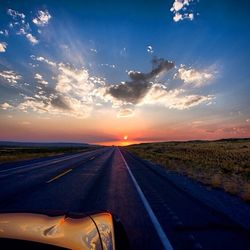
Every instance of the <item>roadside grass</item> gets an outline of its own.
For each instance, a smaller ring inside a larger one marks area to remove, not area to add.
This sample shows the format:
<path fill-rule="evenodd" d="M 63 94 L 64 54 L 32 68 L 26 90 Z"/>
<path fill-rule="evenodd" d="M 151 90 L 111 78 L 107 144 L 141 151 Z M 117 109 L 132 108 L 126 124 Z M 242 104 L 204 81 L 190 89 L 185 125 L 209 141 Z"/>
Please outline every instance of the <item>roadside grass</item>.
<path fill-rule="evenodd" d="M 215 188 L 221 188 L 231 194 L 240 196 L 244 200 L 250 202 L 250 139 L 227 139 L 229 140 L 209 141 L 172 142 L 151 143 L 139 144 L 127 146 L 126 149 L 140 157 L 165 167 L 169 170 L 177 172 Z"/>
<path fill-rule="evenodd" d="M 73 153 L 90 151 L 99 148 L 99 146 L 92 146 L 72 147 L 12 147 L 0 146 L 0 163 L 6 162 L 10 162 L 22 160 L 26 160 L 44 157 L 53 156 L 59 155 L 67 153 Z"/>

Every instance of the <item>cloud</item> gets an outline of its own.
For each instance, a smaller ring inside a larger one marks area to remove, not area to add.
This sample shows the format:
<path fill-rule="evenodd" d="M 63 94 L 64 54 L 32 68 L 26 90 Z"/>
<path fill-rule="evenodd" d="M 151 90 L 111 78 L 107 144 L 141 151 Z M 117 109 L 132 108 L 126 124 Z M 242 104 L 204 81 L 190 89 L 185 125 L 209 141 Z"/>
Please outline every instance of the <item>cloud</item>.
<path fill-rule="evenodd" d="M 37 57 L 36 57 L 32 55 L 31 58 L 34 60 L 41 61 L 39 62 L 44 62 L 51 66 L 55 66 L 58 65 L 54 62 L 47 59 L 41 56 Z"/>
<path fill-rule="evenodd" d="M 109 64 L 105 63 L 107 64 L 101 64 L 101 66 L 104 66 L 112 68 L 116 68 L 117 67 L 113 64 Z"/>
<path fill-rule="evenodd" d="M 174 63 L 173 62 L 162 59 L 153 58 L 152 62 L 153 68 L 150 73 L 144 73 L 133 71 L 129 71 L 128 74 L 131 80 L 120 84 L 115 85 L 111 85 L 111 86 L 107 88 L 107 94 L 112 96 L 114 98 L 124 103 L 128 103 L 137 104 L 147 93 L 150 89 L 152 85 L 152 80 L 153 80 L 162 73 L 168 71 L 174 67 Z"/>
<path fill-rule="evenodd" d="M 49 83 L 43 79 L 42 75 L 41 75 L 37 73 L 36 73 L 34 77 L 37 81 L 37 82 L 41 84 L 46 85 Z"/>
<path fill-rule="evenodd" d="M 117 117 L 121 118 L 126 117 L 130 117 L 134 115 L 134 110 L 129 108 L 121 108 L 117 114 Z"/>
<path fill-rule="evenodd" d="M 30 32 L 32 31 L 28 22 L 26 22 L 24 14 L 11 9 L 8 9 L 7 13 L 10 15 L 15 22 L 9 24 L 9 27 L 15 30 L 16 34 L 19 35 L 25 36 L 27 40 L 33 45 L 37 44 L 39 42 L 38 39 Z"/>
<path fill-rule="evenodd" d="M 175 13 L 175 14 L 173 18 L 174 21 L 177 22 L 181 20 L 182 20 L 182 14 L 178 13 Z"/>
<path fill-rule="evenodd" d="M 150 46 L 147 46 L 147 52 L 151 54 L 154 52 L 152 46 L 148 45 Z"/>
<path fill-rule="evenodd" d="M 22 125 L 26 126 L 31 124 L 31 122 L 27 121 L 22 121 L 18 123 L 21 125 Z"/>
<path fill-rule="evenodd" d="M 38 26 L 44 26 L 48 25 L 49 21 L 51 18 L 51 16 L 49 12 L 47 11 L 49 10 L 41 11 L 43 10 L 39 10 L 37 14 L 36 18 L 35 18 L 32 20 L 34 24 L 36 24 Z"/>
<path fill-rule="evenodd" d="M 7 43 L 3 42 L 0 42 L 0 52 L 5 52 L 7 47 Z"/>
<path fill-rule="evenodd" d="M 169 109 L 185 110 L 202 104 L 207 105 L 211 104 L 212 100 L 216 97 L 212 95 L 203 95 L 190 92 L 190 88 L 186 89 L 186 83 L 180 88 L 171 89 L 167 87 L 167 83 L 161 84 L 158 79 L 160 75 L 169 71 L 174 67 L 174 63 L 167 60 L 154 58 L 152 62 L 154 68 L 148 73 L 143 73 L 135 71 L 129 71 L 128 74 L 130 78 L 130 81 L 122 82 L 120 84 L 106 85 L 99 88 L 95 91 L 95 97 L 98 96 L 106 102 L 112 102 L 112 107 L 118 109 L 117 117 L 125 117 L 133 115 L 134 110 L 136 106 L 153 105 L 159 105 L 164 106 Z M 187 79 L 191 82 L 192 78 L 192 84 L 199 84 L 203 83 L 203 78 L 207 79 L 211 76 L 202 74 L 201 80 L 197 76 L 199 72 L 195 74 L 191 74 Z"/>
<path fill-rule="evenodd" d="M 6 30 L 0 30 L 0 34 L 6 36 L 10 35 L 9 34 L 8 30 L 4 29 Z"/>
<path fill-rule="evenodd" d="M 67 64 L 61 63 L 56 64 L 43 57 L 38 57 L 32 56 L 32 60 L 39 60 L 45 62 L 50 66 L 53 65 L 53 68 L 55 84 L 50 86 L 44 84 L 37 87 L 32 96 L 26 96 L 23 101 L 19 104 L 17 108 L 25 112 L 33 111 L 39 113 L 46 113 L 54 115 L 64 115 L 82 119 L 88 117 L 95 105 L 94 98 L 94 89 L 103 84 L 103 79 L 93 76 L 91 76 L 86 68 L 76 68 Z M 40 74 L 36 73 L 35 78 L 38 82 L 42 83 L 44 80 Z"/>
<path fill-rule="evenodd" d="M 22 78 L 19 74 L 18 76 L 14 71 L 0 71 L 0 77 L 7 81 L 9 83 L 13 85 L 17 83 L 17 81 L 21 79 Z"/>
<path fill-rule="evenodd" d="M 187 19 L 192 21 L 194 18 L 194 14 L 191 9 L 191 3 L 193 3 L 196 1 L 194 0 L 175 0 L 170 10 L 174 14 L 173 19 L 176 22 L 186 19 Z"/>
<path fill-rule="evenodd" d="M 24 19 L 25 17 L 26 16 L 22 13 L 12 9 L 8 9 L 7 12 L 8 16 L 9 14 L 14 20 L 15 18 L 15 20 L 19 18 Z"/>
<path fill-rule="evenodd" d="M 87 96 L 88 93 L 94 88 L 94 84 L 92 80 L 91 80 L 87 69 L 77 69 L 66 65 L 62 63 L 58 64 L 58 69 L 59 73 L 57 77 L 57 81 L 56 83 L 55 90 L 59 92 L 60 93 L 71 93 L 78 96 L 79 97 Z"/>
<path fill-rule="evenodd" d="M 212 95 L 203 95 L 191 94 L 187 94 L 187 91 L 183 89 L 179 89 L 169 90 L 165 85 L 159 84 L 153 84 L 149 91 L 143 100 L 140 105 L 145 104 L 159 104 L 164 106 L 170 109 L 176 109 L 181 110 L 188 109 L 192 107 L 196 106 L 202 103 L 206 103 L 207 104 L 212 101 L 215 97 Z"/>
<path fill-rule="evenodd" d="M 175 0 L 171 9 L 171 11 L 176 11 L 176 12 L 182 9 L 184 5 L 183 1 Z"/>
<path fill-rule="evenodd" d="M 23 101 L 18 104 L 17 108 L 25 112 L 35 112 L 61 116 L 63 115 L 82 119 L 88 117 L 97 104 L 106 106 L 111 103 L 113 108 L 117 109 L 117 117 L 128 117 L 133 115 L 136 107 L 146 105 L 160 105 L 170 109 L 184 110 L 202 104 L 208 105 L 215 97 L 211 95 L 203 95 L 195 93 L 193 89 L 187 88 L 187 83 L 183 84 L 182 88 L 171 89 L 167 87 L 167 83 L 161 83 L 159 77 L 174 68 L 174 63 L 167 60 L 157 58 L 153 58 L 152 63 L 152 68 L 148 73 L 144 73 L 136 71 L 129 71 L 128 74 L 130 80 L 116 84 L 108 84 L 105 78 L 101 78 L 90 74 L 89 70 L 85 67 L 79 68 L 72 65 L 59 62 L 54 62 L 42 56 L 37 57 L 32 55 L 32 60 L 45 63 L 45 66 L 54 68 L 51 69 L 53 82 L 49 85 L 44 83 L 43 80 L 47 83 L 41 74 L 37 73 L 33 77 L 41 84 L 37 86 L 30 96 L 25 96 Z"/>
<path fill-rule="evenodd" d="M 92 48 L 91 47 L 90 51 L 96 53 L 98 52 L 96 49 Z"/>
<path fill-rule="evenodd" d="M 67 96 L 65 97 L 53 95 L 52 95 L 48 97 L 35 98 L 29 97 L 24 101 L 17 106 L 18 109 L 24 112 L 28 112 L 31 111 L 42 114 L 58 115 L 59 116 L 63 115 L 81 119 L 88 117 L 92 109 L 92 107 L 83 103 L 75 98 Z"/>
<path fill-rule="evenodd" d="M 6 109 L 12 108 L 12 104 L 11 106 L 10 104 L 6 102 L 0 105 L 0 107 L 4 110 L 8 110 Z"/>
<path fill-rule="evenodd" d="M 207 84 L 208 81 L 213 79 L 214 77 L 214 72 L 213 74 L 211 70 L 198 70 L 191 68 L 186 68 L 183 64 L 178 70 L 176 74 L 175 73 L 175 78 L 179 78 L 187 84 L 191 84 L 195 86 L 196 87 L 200 87 L 206 84 Z"/>
<path fill-rule="evenodd" d="M 194 14 L 193 13 L 189 13 L 187 18 L 192 21 L 194 18 Z"/>
<path fill-rule="evenodd" d="M 127 52 L 127 51 L 126 47 L 122 48 L 120 51 L 120 55 L 122 56 L 126 56 Z"/>
<path fill-rule="evenodd" d="M 38 43 L 39 42 L 35 36 L 34 37 L 31 33 L 27 33 L 29 34 L 26 34 L 26 37 L 32 45 L 34 45 Z"/>
<path fill-rule="evenodd" d="M 20 28 L 18 32 L 15 34 L 20 35 L 26 35 L 27 33 L 27 32 L 24 28 Z"/>

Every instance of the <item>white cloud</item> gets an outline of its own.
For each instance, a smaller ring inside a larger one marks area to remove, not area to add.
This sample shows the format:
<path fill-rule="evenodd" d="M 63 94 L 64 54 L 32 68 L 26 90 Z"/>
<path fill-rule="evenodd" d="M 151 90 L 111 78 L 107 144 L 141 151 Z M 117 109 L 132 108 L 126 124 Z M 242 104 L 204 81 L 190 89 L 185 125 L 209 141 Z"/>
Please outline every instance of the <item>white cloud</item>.
<path fill-rule="evenodd" d="M 40 74 L 36 73 L 34 77 L 34 78 L 38 80 L 42 80 L 43 78 Z"/>
<path fill-rule="evenodd" d="M 84 68 L 80 69 L 70 67 L 62 63 L 58 63 L 58 70 L 59 72 L 56 78 L 56 82 L 55 89 L 58 93 L 72 97 L 76 98 L 82 102 L 86 104 L 92 105 L 93 103 L 93 91 L 98 85 L 102 85 L 103 83 L 102 79 L 94 76 L 90 76 L 88 70 Z"/>
<path fill-rule="evenodd" d="M 214 73 L 209 70 L 197 70 L 192 68 L 188 68 L 188 70 L 185 66 L 181 66 L 178 70 L 175 76 L 175 77 L 180 79 L 184 81 L 184 83 L 191 84 L 192 84 L 196 87 L 200 87 L 206 84 L 207 84 L 208 81 L 213 79 L 214 77 Z"/>
<path fill-rule="evenodd" d="M 171 11 L 176 11 L 176 12 L 182 9 L 184 5 L 185 4 L 181 1 L 177 0 L 175 0 L 171 9 Z"/>
<path fill-rule="evenodd" d="M 173 18 L 174 21 L 177 22 L 183 19 L 182 16 L 182 14 L 181 14 L 177 12 L 177 14 L 176 12 Z"/>
<path fill-rule="evenodd" d="M 36 24 L 38 26 L 46 26 L 49 22 L 49 21 L 51 18 L 51 16 L 49 12 L 47 11 L 49 10 L 44 10 L 46 11 L 39 10 L 37 16 L 37 17 L 32 20 L 34 24 Z"/>
<path fill-rule="evenodd" d="M 151 54 L 154 52 L 153 49 L 153 47 L 149 45 L 148 47 L 147 45 L 147 52 Z"/>
<path fill-rule="evenodd" d="M 194 18 L 194 14 L 193 13 L 189 13 L 188 16 L 188 18 L 192 21 Z"/>
<path fill-rule="evenodd" d="M 12 108 L 12 104 L 11 106 L 10 104 L 6 102 L 0 105 L 0 107 L 4 110 L 8 110 L 6 109 Z"/>
<path fill-rule="evenodd" d="M 7 47 L 7 43 L 3 42 L 0 42 L 0 52 L 5 52 Z"/>
<path fill-rule="evenodd" d="M 35 36 L 34 37 L 31 33 L 27 33 L 29 34 L 26 34 L 26 38 L 30 41 L 28 42 L 31 42 L 32 45 L 34 45 L 38 43 L 39 42 Z"/>
<path fill-rule="evenodd" d="M 25 18 L 25 15 L 23 13 L 16 11 L 12 9 L 8 9 L 7 12 L 8 16 L 9 15 L 14 19 L 20 18 L 23 19 Z"/>
<path fill-rule="evenodd" d="M 203 103 L 207 105 L 215 98 L 213 95 L 205 95 L 187 94 L 186 90 L 180 89 L 169 90 L 164 84 L 153 83 L 150 88 L 146 95 L 136 104 L 132 105 L 131 102 L 132 107 L 147 105 L 160 105 L 170 109 L 185 110 L 199 105 Z M 120 118 L 125 111 L 125 114 L 128 116 L 133 114 L 133 110 L 124 109 L 123 107 L 129 104 L 112 96 L 112 95 L 108 94 L 104 87 L 98 89 L 98 94 L 104 101 L 113 103 L 112 107 L 120 109 L 118 115 Z M 123 115 L 124 118 L 126 115 Z"/>
<path fill-rule="evenodd" d="M 116 68 L 117 67 L 113 64 L 109 64 L 105 63 L 107 64 L 101 64 L 101 66 L 104 66 L 112 68 Z"/>
<path fill-rule="evenodd" d="M 205 95 L 186 94 L 186 92 L 184 89 L 180 89 L 168 90 L 165 85 L 159 84 L 153 84 L 150 90 L 140 104 L 140 105 L 145 104 L 158 104 L 163 105 L 168 108 L 171 109 L 176 109 L 181 110 L 188 109 L 203 103 L 209 103 L 212 99 L 216 98 L 214 96 L 210 95 L 203 96 Z"/>
<path fill-rule="evenodd" d="M 35 92 L 33 96 L 26 97 L 24 101 L 18 105 L 18 109 L 19 109 L 25 112 L 31 111 L 41 113 L 46 113 L 56 115 L 64 115 L 82 119 L 88 116 L 92 110 L 95 105 L 94 96 L 93 90 L 103 84 L 103 79 L 95 76 L 90 76 L 88 70 L 84 68 L 77 68 L 62 63 L 54 64 L 52 65 L 55 66 L 53 72 L 58 75 L 54 76 L 55 84 L 55 89 L 48 89 L 44 84 L 42 92 L 40 87 L 36 89 L 39 90 Z M 44 81 L 43 77 L 40 74 L 36 73 L 35 78 L 38 81 Z M 40 57 L 41 61 L 46 61 L 45 57 Z M 36 56 L 32 56 L 33 60 L 37 60 Z"/>
<path fill-rule="evenodd" d="M 98 52 L 96 49 L 92 48 L 91 47 L 90 51 L 96 53 Z"/>
<path fill-rule="evenodd" d="M 14 71 L 0 71 L 0 77 L 7 81 L 9 83 L 13 85 L 17 83 L 17 81 L 21 79 L 22 78 L 19 74 L 18 76 Z"/>
<path fill-rule="evenodd" d="M 106 105 L 111 104 L 113 108 L 117 109 L 117 117 L 124 117 L 133 116 L 135 107 L 145 105 L 160 105 L 170 109 L 184 110 L 202 104 L 208 105 L 215 97 L 211 95 L 207 95 L 197 94 L 191 90 L 187 90 L 179 88 L 173 89 L 168 89 L 164 84 L 154 82 L 158 79 L 155 77 L 163 72 L 167 72 L 174 67 L 173 63 L 163 59 L 156 59 L 153 63 L 153 70 L 148 73 L 141 73 L 137 71 L 130 71 L 128 76 L 132 79 L 126 82 L 112 85 L 106 83 L 106 79 L 91 75 L 87 68 L 77 68 L 65 63 L 56 63 L 41 56 L 37 57 L 32 54 L 31 58 L 36 61 L 43 62 L 49 66 L 53 66 L 52 71 L 53 75 L 51 76 L 54 82 L 54 88 L 48 88 L 45 83 L 42 75 L 37 73 L 33 76 L 38 82 L 44 84 L 36 86 L 34 93 L 30 97 L 26 97 L 18 106 L 19 109 L 25 112 L 31 111 L 41 113 L 46 113 L 59 116 L 64 115 L 82 119 L 88 116 L 97 105 Z M 186 76 L 185 81 L 192 81 L 193 84 L 201 80 L 197 76 L 198 72 L 191 72 L 190 75 Z M 188 87 L 184 83 L 183 88 Z M 183 67 L 186 70 L 190 70 Z"/>
<path fill-rule="evenodd" d="M 4 29 L 6 30 L 0 30 L 0 34 L 6 36 L 10 35 L 9 34 L 8 30 Z"/>
<path fill-rule="evenodd" d="M 9 22 L 9 27 L 13 29 L 16 33 L 18 35 L 20 35 L 26 37 L 27 40 L 33 45 L 37 44 L 39 42 L 37 38 L 32 34 L 31 30 L 30 25 L 25 19 L 25 15 L 14 10 L 9 9 L 7 12 L 15 21 L 10 23 Z"/>
<path fill-rule="evenodd" d="M 161 83 L 156 83 L 156 76 L 161 73 L 164 67 L 166 68 L 166 72 L 175 66 L 170 62 L 166 60 L 160 59 L 157 68 L 156 65 L 151 73 L 143 73 L 135 71 L 129 71 L 128 74 L 132 80 L 112 85 L 106 85 L 95 90 L 95 97 L 99 97 L 102 101 L 112 103 L 112 107 L 119 110 L 118 117 L 124 117 L 133 114 L 133 111 L 136 106 L 151 105 L 160 105 L 170 109 L 185 110 L 201 104 L 210 105 L 212 101 L 215 97 L 212 95 L 205 95 L 193 93 L 185 89 L 186 85 L 183 85 L 183 88 L 168 89 L 166 86 Z M 189 75 L 188 81 L 192 81 L 193 84 L 203 84 L 203 78 L 207 79 L 211 77 L 208 73 L 200 75 L 196 71 Z M 127 108 L 128 104 L 130 108 Z"/>
<path fill-rule="evenodd" d="M 21 29 L 17 32 L 17 35 L 26 35 L 27 33 L 23 28 L 19 28 Z"/>
<path fill-rule="evenodd" d="M 87 105 L 80 101 L 75 98 L 67 96 L 65 97 L 65 101 L 70 108 L 68 109 L 64 109 L 60 107 L 53 104 L 53 96 L 49 97 L 46 97 L 38 96 L 35 98 L 30 98 L 21 103 L 16 107 L 23 112 L 27 112 L 31 111 L 36 112 L 41 114 L 45 114 L 45 113 L 53 115 L 57 115 L 61 116 L 62 115 L 69 116 L 81 119 L 88 117 L 92 109 L 91 105 Z"/>
<path fill-rule="evenodd" d="M 176 22 L 186 19 L 188 19 L 192 21 L 194 19 L 194 15 L 192 11 L 190 9 L 190 3 L 195 1 L 193 0 L 174 0 L 173 4 L 170 10 L 174 14 L 173 19 Z"/>
<path fill-rule="evenodd" d="M 42 75 L 41 75 L 37 73 L 36 73 L 34 77 L 38 82 L 39 83 L 45 85 L 49 84 L 48 83 L 48 82 L 43 79 Z"/>
<path fill-rule="evenodd" d="M 45 58 L 40 56 L 40 57 L 31 56 L 31 58 L 41 62 L 44 62 L 52 66 L 56 66 L 56 63 L 49 60 Z"/>

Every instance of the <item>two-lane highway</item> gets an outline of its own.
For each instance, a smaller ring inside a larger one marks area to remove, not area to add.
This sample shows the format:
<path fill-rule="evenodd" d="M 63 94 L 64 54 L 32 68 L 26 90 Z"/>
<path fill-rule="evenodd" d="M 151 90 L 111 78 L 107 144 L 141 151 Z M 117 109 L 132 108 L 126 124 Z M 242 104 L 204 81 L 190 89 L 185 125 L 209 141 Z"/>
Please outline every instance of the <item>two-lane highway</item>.
<path fill-rule="evenodd" d="M 171 183 L 162 175 L 140 159 L 119 148 L 109 147 L 85 153 L 62 157 L 23 166 L 14 167 L 0 171 L 0 211 L 35 212 L 61 211 L 68 212 L 86 213 L 103 210 L 108 210 L 117 215 L 123 223 L 129 239 L 131 249 L 209 249 L 213 250 L 220 249 L 249 249 L 250 243 L 249 233 L 227 217 L 205 205 Z"/>

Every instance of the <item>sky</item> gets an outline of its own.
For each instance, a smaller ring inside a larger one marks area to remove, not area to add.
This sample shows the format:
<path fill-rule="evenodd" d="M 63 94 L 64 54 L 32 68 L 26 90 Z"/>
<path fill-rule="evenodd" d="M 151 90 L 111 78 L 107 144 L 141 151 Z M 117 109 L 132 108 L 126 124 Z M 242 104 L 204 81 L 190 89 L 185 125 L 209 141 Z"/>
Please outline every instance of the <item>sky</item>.
<path fill-rule="evenodd" d="M 249 1 L 222 0 L 218 1 L 202 0 L 144 0 L 122 1 L 113 0 L 61 1 L 50 0 L 40 1 L 8 1 L 2 0 L 0 4 L 0 140 L 16 141 L 61 142 L 79 142 L 123 145 L 140 142 L 186 140 L 250 137 L 250 46 L 250 22 L 248 17 Z"/>

